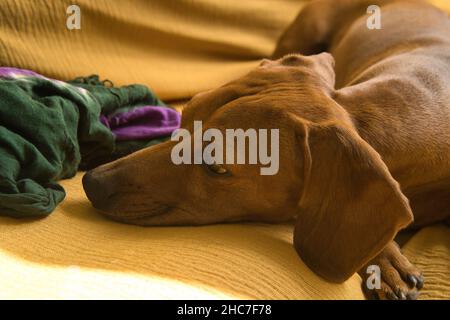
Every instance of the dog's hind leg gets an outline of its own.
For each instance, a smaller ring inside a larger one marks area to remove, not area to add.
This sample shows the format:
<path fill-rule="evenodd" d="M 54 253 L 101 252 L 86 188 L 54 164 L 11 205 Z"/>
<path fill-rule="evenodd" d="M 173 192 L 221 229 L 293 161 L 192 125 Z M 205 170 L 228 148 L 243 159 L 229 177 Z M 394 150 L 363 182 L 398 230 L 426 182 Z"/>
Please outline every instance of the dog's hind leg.
<path fill-rule="evenodd" d="M 331 44 L 339 39 L 341 35 L 345 34 L 345 30 L 349 27 L 349 23 L 355 21 L 357 17 L 366 15 L 368 7 L 372 5 L 382 5 L 393 0 L 317 0 L 309 3 L 303 8 L 298 16 L 282 35 L 278 42 L 274 52 L 270 58 L 277 59 L 287 54 L 298 53 L 305 55 L 317 54 L 328 50 Z"/>

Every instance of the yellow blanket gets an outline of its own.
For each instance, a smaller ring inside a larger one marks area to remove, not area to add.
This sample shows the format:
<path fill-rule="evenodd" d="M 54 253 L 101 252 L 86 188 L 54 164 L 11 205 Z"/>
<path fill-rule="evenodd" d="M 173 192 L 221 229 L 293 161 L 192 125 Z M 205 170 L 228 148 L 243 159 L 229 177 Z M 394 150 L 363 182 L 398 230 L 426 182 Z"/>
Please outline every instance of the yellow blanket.
<path fill-rule="evenodd" d="M 329 284 L 312 273 L 298 258 L 291 244 L 292 226 L 253 224 L 222 225 L 193 228 L 143 228 L 118 224 L 98 216 L 84 196 L 79 176 L 63 182 L 69 197 L 49 218 L 33 221 L 21 221 L 0 217 L 0 298 L 226 298 L 361 299 L 360 278 L 356 275 L 342 285 Z M 28 68 L 54 78 L 67 79 L 95 72 L 119 85 L 135 82 L 147 84 L 164 100 L 185 99 L 200 91 L 218 86 L 245 73 L 271 52 L 279 35 L 300 10 L 305 1 L 273 0 L 243 1 L 204 0 L 200 1 L 174 0 L 157 1 L 135 0 L 131 3 L 119 0 L 77 0 L 81 10 L 81 30 L 66 29 L 67 3 L 60 1 L 1 0 L 0 14 L 0 65 Z M 420 230 L 404 247 L 406 255 L 424 271 L 427 280 L 422 298 L 450 298 L 450 230 L 443 225 Z M 450 3 L 444 0 L 434 2 L 450 12 Z"/>
<path fill-rule="evenodd" d="M 68 2 L 53 0 L 45 1 L 3 0 L 0 9 L 0 20 L 9 22 L 0 24 L 0 65 L 27 68 L 57 79 L 68 80 L 78 76 L 96 73 L 111 80 L 116 84 L 142 83 L 152 87 L 163 100 L 174 100 L 188 98 L 201 91 L 215 87 L 244 74 L 272 52 L 279 36 L 308 0 L 277 0 L 233 1 L 211 0 L 194 1 L 184 0 L 161 0 L 157 1 L 139 0 L 126 1 L 118 0 L 76 0 L 81 10 L 81 30 L 70 30 L 66 28 Z M 450 0 L 429 0 L 433 3 L 450 12 Z"/>
<path fill-rule="evenodd" d="M 200 91 L 218 86 L 247 72 L 271 52 L 280 33 L 299 11 L 304 2 L 283 0 L 234 1 L 208 0 L 204 1 L 168 0 L 155 1 L 141 0 L 126 1 L 118 0 L 77 0 L 81 13 L 81 30 L 70 30 L 66 29 L 66 20 L 69 16 L 66 12 L 68 4 L 63 1 L 50 1 L 2 0 L 0 11 L 0 21 L 12 21 L 0 26 L 0 63 L 30 69 L 51 77 L 66 80 L 82 75 L 96 73 L 111 80 L 116 84 L 143 83 L 154 89 L 162 99 L 172 99 L 188 98 Z"/>
<path fill-rule="evenodd" d="M 196 227 L 146 228 L 119 224 L 103 218 L 91 206 L 83 192 L 80 173 L 76 178 L 62 182 L 69 196 L 50 217 L 32 222 L 0 217 L 0 298 L 26 297 L 31 298 L 156 298 L 164 299 L 201 298 L 259 298 L 268 299 L 301 298 L 356 299 L 363 298 L 360 288 L 360 280 L 357 275 L 343 285 L 329 284 L 314 274 L 301 262 L 292 246 L 292 226 L 286 225 L 245 224 Z"/>
<path fill-rule="evenodd" d="M 69 196 L 50 217 L 32 222 L 0 217 L 0 298 L 35 298 L 86 299 L 90 298 L 153 299 L 208 299 L 212 298 L 279 299 L 363 299 L 359 276 L 355 275 L 345 283 L 340 285 L 327 283 L 313 273 L 301 262 L 292 246 L 292 225 L 242 224 L 195 227 L 146 228 L 119 224 L 102 217 L 92 208 L 81 187 L 81 172 L 74 179 L 62 181 Z M 427 281 L 421 298 L 450 298 L 450 231 L 444 226 L 428 227 L 419 232 L 404 247 L 405 254 L 423 270 Z"/>

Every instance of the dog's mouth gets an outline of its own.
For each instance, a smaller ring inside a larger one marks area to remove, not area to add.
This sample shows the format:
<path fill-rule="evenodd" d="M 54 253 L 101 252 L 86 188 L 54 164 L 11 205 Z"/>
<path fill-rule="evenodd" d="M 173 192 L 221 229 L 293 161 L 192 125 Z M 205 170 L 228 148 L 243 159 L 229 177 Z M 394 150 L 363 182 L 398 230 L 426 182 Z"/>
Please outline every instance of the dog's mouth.
<path fill-rule="evenodd" d="M 122 209 L 123 210 L 117 209 L 110 210 L 98 209 L 100 213 L 110 219 L 118 222 L 132 224 L 143 224 L 138 222 L 140 222 L 149 218 L 158 216 L 166 214 L 170 212 L 174 207 L 167 205 L 159 205 L 151 207 L 145 209 L 132 210 Z"/>

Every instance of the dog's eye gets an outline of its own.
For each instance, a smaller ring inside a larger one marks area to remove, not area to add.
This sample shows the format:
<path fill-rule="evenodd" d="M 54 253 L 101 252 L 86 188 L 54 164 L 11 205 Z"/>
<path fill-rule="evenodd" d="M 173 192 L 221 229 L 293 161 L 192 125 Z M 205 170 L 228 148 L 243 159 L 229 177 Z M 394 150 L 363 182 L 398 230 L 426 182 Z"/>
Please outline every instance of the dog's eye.
<path fill-rule="evenodd" d="M 212 172 L 216 174 L 226 174 L 228 171 L 223 167 L 217 164 L 210 164 L 212 165 L 207 165 L 208 169 Z"/>

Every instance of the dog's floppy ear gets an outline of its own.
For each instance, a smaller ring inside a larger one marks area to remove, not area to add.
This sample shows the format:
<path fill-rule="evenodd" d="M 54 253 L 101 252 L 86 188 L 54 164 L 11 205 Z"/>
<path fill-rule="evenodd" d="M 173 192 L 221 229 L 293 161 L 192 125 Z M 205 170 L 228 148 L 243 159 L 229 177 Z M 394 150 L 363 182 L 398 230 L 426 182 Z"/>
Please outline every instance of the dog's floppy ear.
<path fill-rule="evenodd" d="M 294 242 L 296 250 L 304 262 L 315 272 L 331 282 L 343 282 L 379 253 L 387 243 L 393 239 L 399 229 L 403 228 L 413 220 L 412 213 L 407 199 L 402 193 L 398 184 L 393 178 L 378 153 L 358 135 L 354 129 L 341 124 L 331 123 L 324 125 L 308 124 L 298 121 L 299 138 L 304 154 L 304 185 L 299 205 L 299 212 L 294 233 Z"/>
<path fill-rule="evenodd" d="M 307 68 L 313 71 L 316 76 L 318 76 L 322 84 L 330 91 L 334 90 L 335 82 L 335 70 L 334 72 L 335 61 L 332 55 L 326 52 L 324 52 L 319 54 L 308 56 L 297 54 L 289 54 L 285 56 L 274 62 L 266 59 L 263 60 L 260 65 L 264 67 L 264 66 L 277 64 L 284 66 L 302 66 Z"/>
<path fill-rule="evenodd" d="M 314 61 L 314 68 L 319 76 L 321 77 L 324 82 L 330 90 L 334 90 L 335 84 L 335 72 L 334 68 L 335 64 L 335 60 L 331 54 L 324 52 L 319 54 L 308 57 Z"/>

